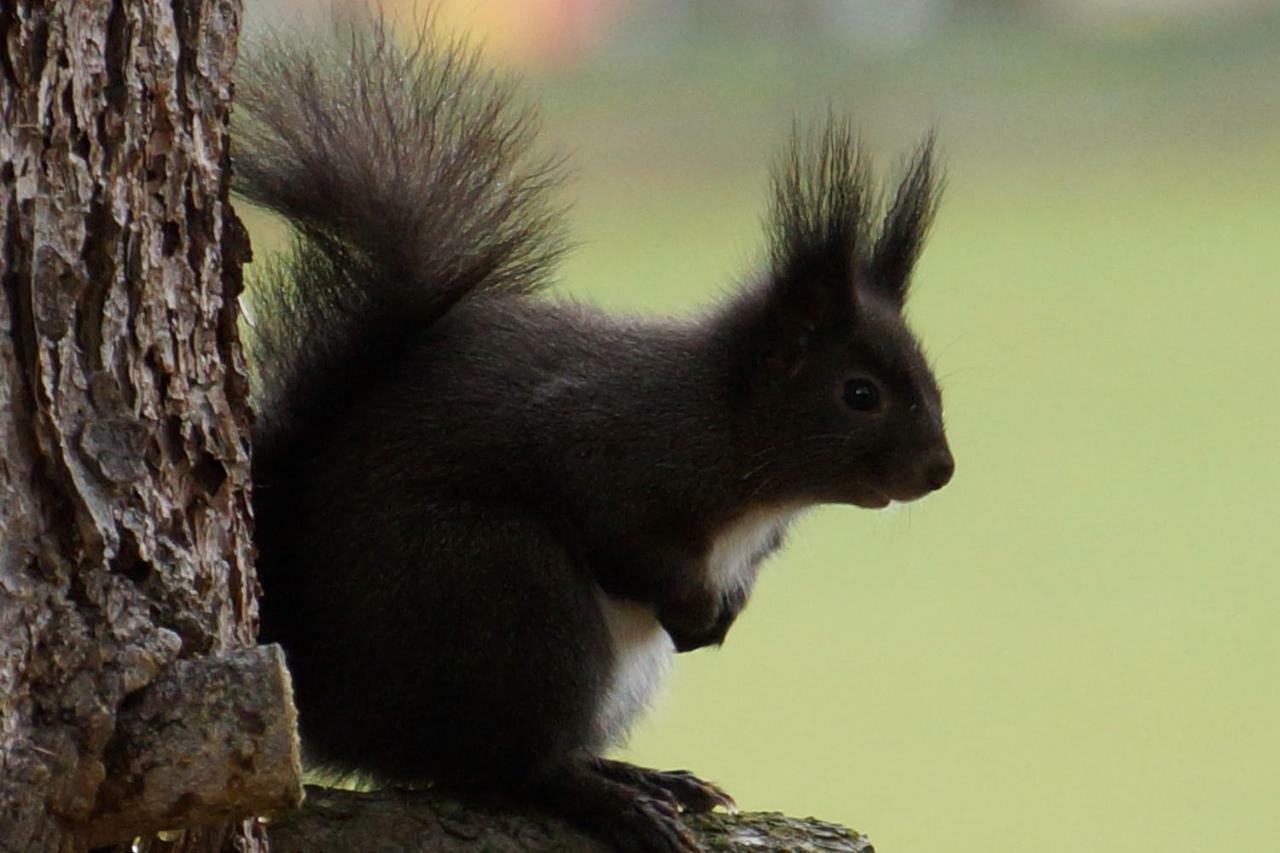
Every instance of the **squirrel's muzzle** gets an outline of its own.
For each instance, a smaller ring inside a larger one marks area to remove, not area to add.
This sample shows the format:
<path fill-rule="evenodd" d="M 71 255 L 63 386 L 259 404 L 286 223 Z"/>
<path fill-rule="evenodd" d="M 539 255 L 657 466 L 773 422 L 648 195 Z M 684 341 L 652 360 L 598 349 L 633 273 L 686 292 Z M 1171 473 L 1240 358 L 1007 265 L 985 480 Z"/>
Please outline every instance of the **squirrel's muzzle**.
<path fill-rule="evenodd" d="M 925 471 L 925 480 L 930 490 L 935 491 L 945 486 L 952 478 L 955 468 L 955 461 L 946 443 L 940 445 L 929 454 L 931 458 L 927 461 Z"/>

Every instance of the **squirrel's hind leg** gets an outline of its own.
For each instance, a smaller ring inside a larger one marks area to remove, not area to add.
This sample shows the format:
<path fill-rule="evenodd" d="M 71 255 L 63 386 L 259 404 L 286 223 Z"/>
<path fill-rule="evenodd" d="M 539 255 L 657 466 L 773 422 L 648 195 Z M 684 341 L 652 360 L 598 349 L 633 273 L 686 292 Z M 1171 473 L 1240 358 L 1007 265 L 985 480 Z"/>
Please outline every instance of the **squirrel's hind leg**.
<path fill-rule="evenodd" d="M 691 853 L 702 849 L 680 822 L 679 811 L 703 811 L 733 802 L 724 793 L 686 773 L 664 774 L 601 758 L 596 753 L 604 723 L 598 718 L 618 663 L 595 581 L 571 559 L 539 523 L 508 510 L 489 510 L 477 525 L 475 517 L 453 524 L 447 539 L 461 552 L 436 561 L 432 575 L 436 588 L 452 586 L 443 565 L 462 566 L 469 581 L 485 576 L 480 586 L 489 592 L 482 613 L 463 621 L 476 629 L 458 635 L 488 666 L 469 668 L 468 688 L 488 685 L 486 702 L 468 702 L 475 710 L 468 726 L 449 727 L 468 736 L 452 738 L 449 766 L 456 770 L 461 762 L 474 785 L 491 785 L 552 811 L 607 840 L 613 849 L 649 853 Z M 467 613 L 467 604 L 451 596 L 454 614 Z"/>

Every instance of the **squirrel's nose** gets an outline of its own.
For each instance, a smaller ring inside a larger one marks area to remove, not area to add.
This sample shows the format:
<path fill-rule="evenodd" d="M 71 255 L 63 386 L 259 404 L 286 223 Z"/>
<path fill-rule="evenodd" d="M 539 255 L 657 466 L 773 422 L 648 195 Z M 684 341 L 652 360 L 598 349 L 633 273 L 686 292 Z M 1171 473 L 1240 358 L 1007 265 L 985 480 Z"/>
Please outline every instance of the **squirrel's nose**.
<path fill-rule="evenodd" d="M 926 470 L 926 481 L 932 490 L 938 490 L 945 486 L 951 479 L 954 473 L 955 467 L 954 459 L 946 445 L 942 445 L 935 453 Z"/>

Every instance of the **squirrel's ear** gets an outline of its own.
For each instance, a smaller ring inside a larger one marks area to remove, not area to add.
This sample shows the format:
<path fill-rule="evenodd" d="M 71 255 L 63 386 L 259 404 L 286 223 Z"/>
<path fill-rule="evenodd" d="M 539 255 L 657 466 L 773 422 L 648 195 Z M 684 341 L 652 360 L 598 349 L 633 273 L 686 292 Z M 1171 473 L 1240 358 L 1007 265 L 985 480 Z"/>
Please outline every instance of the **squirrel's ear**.
<path fill-rule="evenodd" d="M 867 240 L 866 212 L 869 195 L 869 174 L 848 121 L 832 116 L 813 134 L 794 127 L 791 143 L 773 172 L 773 194 L 769 219 L 770 255 L 767 321 L 789 346 L 802 345 L 825 328 L 847 329 L 853 319 L 855 274 L 859 249 Z"/>
<path fill-rule="evenodd" d="M 870 260 L 868 274 L 869 283 L 887 293 L 900 305 L 906 301 L 912 270 L 922 249 L 927 232 L 936 212 L 940 194 L 940 183 L 935 174 L 934 139 L 932 132 L 923 142 L 910 160 L 887 211 Z"/>
<path fill-rule="evenodd" d="M 817 342 L 835 336 L 845 336 L 854 319 L 854 293 L 847 281 L 819 271 L 791 273 L 785 276 L 772 275 L 751 328 L 755 349 L 765 365 L 776 373 L 793 374 L 803 365 Z"/>

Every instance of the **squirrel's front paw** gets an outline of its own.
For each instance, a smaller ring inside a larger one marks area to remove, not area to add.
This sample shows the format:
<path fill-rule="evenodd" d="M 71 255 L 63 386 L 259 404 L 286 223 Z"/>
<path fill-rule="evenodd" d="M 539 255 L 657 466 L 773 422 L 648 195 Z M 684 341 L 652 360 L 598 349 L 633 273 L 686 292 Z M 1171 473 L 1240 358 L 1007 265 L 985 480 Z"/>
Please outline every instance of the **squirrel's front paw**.
<path fill-rule="evenodd" d="M 745 591 L 736 590 L 729 593 L 715 593 L 703 590 L 693 594 L 675 598 L 669 603 L 659 608 L 657 613 L 659 622 L 671 637 L 677 652 L 686 652 L 707 646 L 722 644 L 729 629 L 745 605 L 746 599 Z"/>

